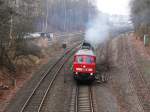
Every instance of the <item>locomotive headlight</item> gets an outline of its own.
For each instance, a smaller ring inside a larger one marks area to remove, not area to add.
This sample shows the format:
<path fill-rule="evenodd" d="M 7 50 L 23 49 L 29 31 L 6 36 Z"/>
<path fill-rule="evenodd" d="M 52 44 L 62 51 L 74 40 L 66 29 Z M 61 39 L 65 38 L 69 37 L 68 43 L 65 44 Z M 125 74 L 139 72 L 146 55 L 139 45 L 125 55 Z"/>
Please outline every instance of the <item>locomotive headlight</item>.
<path fill-rule="evenodd" d="M 79 72 L 74 73 L 77 75 L 78 73 Z"/>
<path fill-rule="evenodd" d="M 82 68 L 76 68 L 77 71 L 82 71 Z"/>
<path fill-rule="evenodd" d="M 90 73 L 91 77 L 93 74 L 94 73 Z"/>
<path fill-rule="evenodd" d="M 94 70 L 91 68 L 87 70 L 90 72 Z"/>

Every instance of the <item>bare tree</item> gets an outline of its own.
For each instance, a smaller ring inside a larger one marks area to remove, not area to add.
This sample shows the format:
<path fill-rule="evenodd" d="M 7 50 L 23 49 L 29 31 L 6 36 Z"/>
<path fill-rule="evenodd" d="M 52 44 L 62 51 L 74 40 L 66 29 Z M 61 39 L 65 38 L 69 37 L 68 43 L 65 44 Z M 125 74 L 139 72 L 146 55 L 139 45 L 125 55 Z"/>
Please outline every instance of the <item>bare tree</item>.
<path fill-rule="evenodd" d="M 148 0 L 132 0 L 131 5 L 131 18 L 135 27 L 136 32 L 138 32 L 138 35 L 141 36 L 142 39 L 143 35 L 144 34 L 148 34 L 150 31 L 149 26 L 150 28 L 150 23 L 149 19 L 150 21 L 150 15 L 149 17 L 150 13 L 150 1 Z"/>
<path fill-rule="evenodd" d="M 96 14 L 96 10 L 93 5 L 88 1 L 90 0 L 33 0 L 4 0 L 0 0 L 0 64 L 1 66 L 5 66 L 10 69 L 13 70 L 15 69 L 15 66 L 13 62 L 13 57 L 15 57 L 21 55 L 27 55 L 32 54 L 38 56 L 37 52 L 41 53 L 40 52 L 38 47 L 32 46 L 37 49 L 33 51 L 32 47 L 27 47 L 27 43 L 29 43 L 22 39 L 26 33 L 37 32 L 37 31 L 50 32 L 58 32 L 75 31 L 84 30 L 89 19 L 95 15 Z M 16 56 L 12 56 L 12 54 L 16 54 Z M 24 53 L 21 52 L 23 51 Z M 11 53 L 14 52 L 16 53 Z"/>

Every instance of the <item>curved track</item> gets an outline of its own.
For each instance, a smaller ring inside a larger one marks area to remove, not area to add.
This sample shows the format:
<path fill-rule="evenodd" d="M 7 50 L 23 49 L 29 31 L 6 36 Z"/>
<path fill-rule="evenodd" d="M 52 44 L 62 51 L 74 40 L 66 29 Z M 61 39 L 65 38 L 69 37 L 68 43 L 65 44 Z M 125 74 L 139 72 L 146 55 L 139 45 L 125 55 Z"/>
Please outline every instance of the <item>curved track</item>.
<path fill-rule="evenodd" d="M 44 73 L 42 78 L 41 79 L 37 84 L 28 98 L 25 102 L 20 112 L 40 112 L 41 110 L 41 108 L 45 99 L 46 99 L 47 94 L 51 89 L 55 80 L 57 77 L 61 69 L 62 69 L 66 62 L 72 55 L 75 51 L 76 50 L 75 48 L 79 45 L 78 43 L 75 47 L 71 48 L 69 54 L 68 52 L 62 55 L 62 57 L 54 64 L 52 68 L 50 68 Z"/>

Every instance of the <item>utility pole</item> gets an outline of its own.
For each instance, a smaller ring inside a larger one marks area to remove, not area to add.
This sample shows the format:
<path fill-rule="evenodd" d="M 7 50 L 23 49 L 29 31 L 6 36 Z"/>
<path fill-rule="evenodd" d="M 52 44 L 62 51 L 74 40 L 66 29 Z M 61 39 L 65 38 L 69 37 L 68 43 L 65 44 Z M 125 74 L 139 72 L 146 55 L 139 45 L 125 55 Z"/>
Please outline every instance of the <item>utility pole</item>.
<path fill-rule="evenodd" d="M 67 17 L 66 18 L 67 14 L 66 4 L 66 0 L 63 0 L 64 3 L 63 4 L 64 8 L 63 6 L 64 10 L 64 15 L 65 19 L 64 24 L 64 31 L 66 31 L 66 27 Z"/>
<path fill-rule="evenodd" d="M 90 13 L 91 15 L 90 10 L 90 0 L 88 0 L 88 18 L 89 20 L 91 16 Z"/>
<path fill-rule="evenodd" d="M 45 33 L 47 30 L 48 26 L 48 22 L 49 10 L 49 4 L 48 0 L 46 0 L 46 14 L 45 27 Z"/>
<path fill-rule="evenodd" d="M 64 43 L 63 42 L 62 47 L 64 50 L 64 60 L 67 61 L 66 54 L 67 49 L 67 45 L 68 44 Z M 66 65 L 65 67 L 66 63 L 64 66 L 64 83 L 66 83 Z"/>
<path fill-rule="evenodd" d="M 13 18 L 11 14 L 10 25 L 10 34 L 9 32 L 10 39 L 12 39 L 12 35 L 13 23 Z"/>

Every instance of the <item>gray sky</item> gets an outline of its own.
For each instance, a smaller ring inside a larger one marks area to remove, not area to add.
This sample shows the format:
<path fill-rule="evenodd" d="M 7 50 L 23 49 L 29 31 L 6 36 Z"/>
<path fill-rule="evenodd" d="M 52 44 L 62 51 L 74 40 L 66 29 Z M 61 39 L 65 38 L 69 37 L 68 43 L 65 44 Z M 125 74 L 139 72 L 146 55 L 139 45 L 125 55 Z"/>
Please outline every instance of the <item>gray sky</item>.
<path fill-rule="evenodd" d="M 99 10 L 105 13 L 111 14 L 128 15 L 130 14 L 130 9 L 129 4 L 131 0 L 96 0 L 97 2 L 97 6 Z"/>

